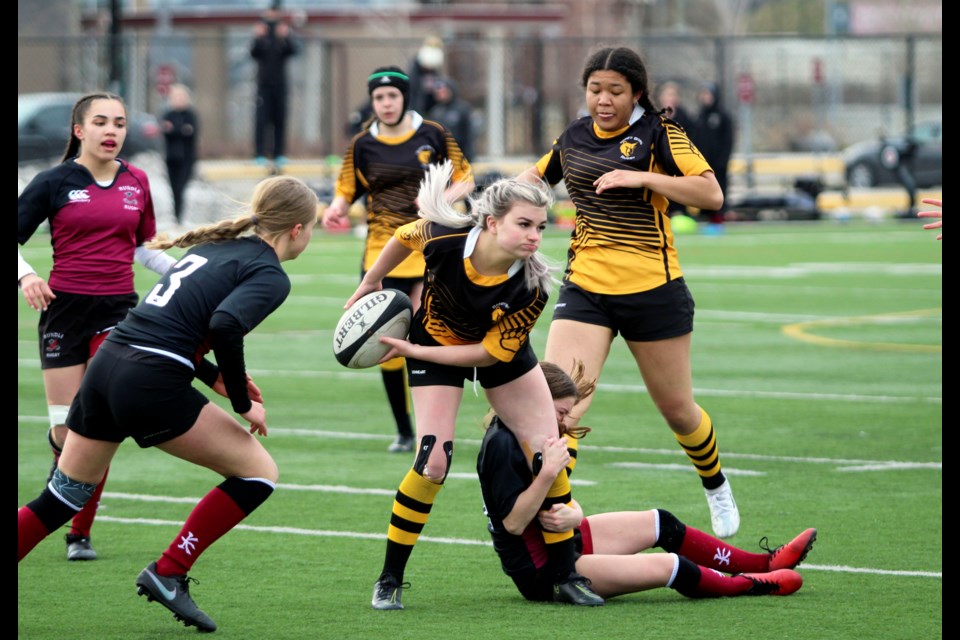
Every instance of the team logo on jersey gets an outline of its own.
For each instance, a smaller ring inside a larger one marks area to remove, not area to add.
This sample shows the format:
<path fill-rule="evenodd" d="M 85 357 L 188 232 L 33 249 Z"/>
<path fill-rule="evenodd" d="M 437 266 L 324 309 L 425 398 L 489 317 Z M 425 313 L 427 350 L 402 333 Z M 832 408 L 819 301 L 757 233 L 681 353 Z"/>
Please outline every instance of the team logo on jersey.
<path fill-rule="evenodd" d="M 436 152 L 434 148 L 428 145 L 423 145 L 417 149 L 416 154 L 418 160 L 425 170 L 432 161 L 436 157 Z"/>
<path fill-rule="evenodd" d="M 629 136 L 620 141 L 619 146 L 619 152 L 620 150 L 622 160 L 633 160 L 636 156 L 636 149 L 643 143 L 640 139 L 634 136 Z"/>
<path fill-rule="evenodd" d="M 84 189 L 77 189 L 69 191 L 68 195 L 68 199 L 72 202 L 90 202 L 90 196 L 88 191 Z"/>

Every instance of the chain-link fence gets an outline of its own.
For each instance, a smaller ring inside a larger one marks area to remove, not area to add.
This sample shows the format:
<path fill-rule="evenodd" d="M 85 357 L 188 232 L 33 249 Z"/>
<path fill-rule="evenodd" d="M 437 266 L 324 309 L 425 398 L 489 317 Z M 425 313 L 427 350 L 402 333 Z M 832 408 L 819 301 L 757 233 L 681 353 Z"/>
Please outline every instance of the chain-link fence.
<path fill-rule="evenodd" d="M 859 140 L 902 131 L 913 121 L 942 118 L 942 36 L 936 35 L 886 37 L 818 37 L 772 36 L 723 37 L 661 36 L 602 44 L 631 46 L 644 57 L 653 85 L 670 79 L 679 83 L 685 103 L 695 110 L 695 92 L 704 81 L 718 85 L 725 107 L 737 121 L 737 152 L 830 151 Z M 164 109 L 161 84 L 174 78 L 191 86 L 203 126 L 201 152 L 207 158 L 252 156 L 255 85 L 255 65 L 249 54 L 249 27 L 225 27 L 216 35 L 126 33 L 119 39 L 118 54 L 112 58 L 108 40 L 85 37 L 19 37 L 18 93 L 41 91 L 83 91 L 108 87 L 110 62 L 119 63 L 122 92 L 133 107 L 157 113 Z M 481 157 L 535 156 L 545 151 L 556 134 L 584 108 L 580 76 L 585 57 L 600 44 L 593 40 L 558 38 L 503 38 L 479 35 L 446 40 L 444 73 L 456 81 L 460 96 L 473 106 L 479 126 L 476 148 Z M 387 64 L 409 67 L 421 38 L 331 39 L 303 36 L 301 52 L 290 62 L 289 156 L 315 157 L 341 153 L 347 141 L 349 114 L 366 101 L 366 77 L 373 68 Z"/>

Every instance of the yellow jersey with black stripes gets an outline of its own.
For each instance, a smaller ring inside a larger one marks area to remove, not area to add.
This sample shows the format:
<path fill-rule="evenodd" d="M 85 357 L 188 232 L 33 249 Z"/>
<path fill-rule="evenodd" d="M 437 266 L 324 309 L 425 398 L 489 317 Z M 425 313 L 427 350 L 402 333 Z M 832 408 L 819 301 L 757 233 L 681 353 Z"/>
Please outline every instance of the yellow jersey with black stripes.
<path fill-rule="evenodd" d="M 614 170 L 625 170 L 654 172 L 672 176 L 699 175 L 712 169 L 681 127 L 667 117 L 644 111 L 626 127 L 616 132 L 603 132 L 596 127 L 588 115 L 571 123 L 555 142 L 552 150 L 536 163 L 540 174 L 553 186 L 562 180 L 576 209 L 575 227 L 571 234 L 564 279 L 594 293 L 615 295 L 635 293 L 650 290 L 682 276 L 668 215 L 669 201 L 663 196 L 648 189 L 615 188 L 597 194 L 593 184 L 600 176 Z"/>
<path fill-rule="evenodd" d="M 481 230 L 477 226 L 470 229 L 454 229 L 422 219 L 397 229 L 395 236 L 404 246 L 422 254 L 426 262 L 425 284 L 420 307 L 414 320 L 410 340 L 418 344 L 418 335 L 425 333 L 439 345 L 483 344 L 486 351 L 501 362 L 510 362 L 525 345 L 536 322 L 545 308 L 547 296 L 541 288 L 529 289 L 526 283 L 525 264 L 519 260 L 505 274 L 494 276 L 481 275 L 473 266 L 470 258 Z"/>
<path fill-rule="evenodd" d="M 334 193 L 352 203 L 367 194 L 367 231 L 363 260 L 363 271 L 369 270 L 387 242 L 400 226 L 419 219 L 415 203 L 421 181 L 429 165 L 450 159 L 454 168 L 453 181 L 464 181 L 472 177 L 472 169 L 452 135 L 439 123 L 424 119 L 413 112 L 413 130 L 403 135 L 394 137 L 382 135 L 376 124 L 353 138 L 345 154 Z M 424 270 L 423 255 L 414 253 L 387 275 L 401 278 L 422 277 Z"/>

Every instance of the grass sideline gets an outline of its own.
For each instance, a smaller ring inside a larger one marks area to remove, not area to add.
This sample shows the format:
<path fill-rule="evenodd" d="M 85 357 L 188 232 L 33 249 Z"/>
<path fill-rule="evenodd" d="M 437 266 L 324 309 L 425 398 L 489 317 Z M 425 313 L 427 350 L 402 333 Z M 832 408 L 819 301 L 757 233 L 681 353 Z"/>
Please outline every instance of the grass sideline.
<path fill-rule="evenodd" d="M 295 286 L 287 303 L 247 338 L 247 364 L 265 395 L 271 434 L 264 442 L 281 466 L 280 488 L 271 499 L 197 561 L 191 594 L 219 624 L 218 637 L 247 639 L 354 638 L 637 638 L 942 638 L 942 245 L 914 221 L 897 223 L 734 224 L 721 237 L 684 236 L 679 239 L 680 260 L 698 306 L 692 366 L 698 400 L 716 420 L 723 465 L 731 479 L 744 521 L 732 543 L 753 551 L 762 535 L 778 545 L 808 526 L 819 527 L 819 541 L 801 570 L 806 585 L 792 597 L 692 601 L 666 588 L 617 598 L 598 610 L 525 603 L 502 573 L 487 537 L 474 470 L 484 403 L 466 388 L 452 472 L 408 567 L 404 612 L 377 612 L 368 603 L 381 564 L 391 497 L 411 460 L 384 452 L 394 431 L 376 370 L 347 371 L 331 355 L 332 328 L 357 281 L 361 242 L 351 235 L 316 234 L 312 248 L 287 266 Z M 167 638 L 197 633 L 178 624 L 165 609 L 136 596 L 135 575 L 167 546 L 195 501 L 220 480 L 210 472 L 127 442 L 116 457 L 92 537 L 101 559 L 91 563 L 66 563 L 61 532 L 52 535 L 18 566 L 18 637 L 29 640 Z M 664 507 L 693 527 L 709 530 L 707 507 L 695 476 L 646 394 L 622 343 L 616 342 L 587 423 L 595 429 L 584 441 L 573 490 L 587 512 Z M 36 349 L 36 316 L 18 296 L 18 506 L 36 496 L 51 462 L 44 438 L 46 414 Z M 49 244 L 40 233 L 24 247 L 24 256 L 44 274 L 49 267 Z M 559 260 L 565 251 L 566 233 L 550 230 L 543 249 Z M 539 353 L 546 339 L 547 316 L 532 336 Z M 141 295 L 154 283 L 153 274 L 137 271 Z"/>

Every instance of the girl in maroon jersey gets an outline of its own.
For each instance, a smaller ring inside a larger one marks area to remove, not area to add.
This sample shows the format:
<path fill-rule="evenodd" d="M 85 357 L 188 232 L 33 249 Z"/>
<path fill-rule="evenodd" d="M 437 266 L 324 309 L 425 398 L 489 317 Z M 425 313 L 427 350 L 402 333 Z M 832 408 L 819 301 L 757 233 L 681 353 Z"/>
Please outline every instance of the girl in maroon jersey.
<path fill-rule="evenodd" d="M 163 252 L 142 246 L 156 234 L 155 216 L 148 178 L 143 171 L 118 158 L 127 133 L 126 109 L 123 100 L 115 94 L 96 92 L 79 97 L 72 110 L 70 135 L 62 163 L 35 176 L 18 198 L 18 243 L 23 246 L 42 223 L 49 223 L 53 248 L 53 266 L 47 281 L 18 254 L 18 283 L 28 304 L 40 313 L 39 327 L 40 357 L 50 423 L 48 439 L 56 460 L 62 450 L 67 431 L 65 424 L 67 410 L 78 390 L 88 362 L 111 328 L 135 305 L 133 260 L 162 275 L 175 261 Z M 90 544 L 90 531 L 103 487 L 102 481 L 88 504 L 73 520 L 71 530 L 66 534 L 67 560 L 93 560 L 98 556 Z"/>

